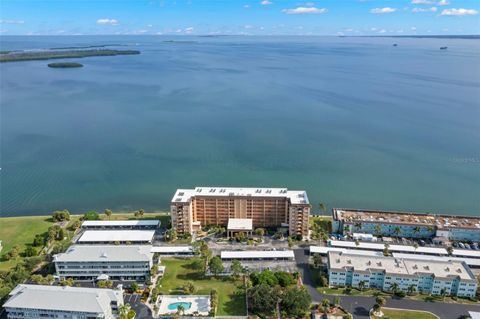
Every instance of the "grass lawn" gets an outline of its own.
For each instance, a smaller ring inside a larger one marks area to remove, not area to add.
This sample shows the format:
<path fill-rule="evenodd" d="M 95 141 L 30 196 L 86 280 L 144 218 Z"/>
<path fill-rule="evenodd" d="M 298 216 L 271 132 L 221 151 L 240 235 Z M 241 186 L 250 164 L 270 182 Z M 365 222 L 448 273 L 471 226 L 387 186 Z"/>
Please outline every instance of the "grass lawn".
<path fill-rule="evenodd" d="M 246 315 L 245 302 L 245 295 L 241 281 L 235 281 L 230 278 L 223 278 L 203 277 L 201 271 L 194 269 L 193 265 L 198 258 L 161 258 L 161 264 L 166 267 L 165 274 L 160 283 L 159 291 L 163 294 L 183 294 L 180 288 L 188 282 L 192 282 L 196 288 L 195 294 L 209 295 L 212 288 L 217 289 L 219 297 L 219 303 L 217 311 L 217 315 Z"/>
<path fill-rule="evenodd" d="M 382 312 L 384 313 L 383 319 L 387 319 L 385 318 L 392 319 L 438 319 L 438 317 L 432 313 L 420 311 L 404 310 L 396 309 L 382 308 Z M 372 316 L 371 318 L 376 319 L 379 317 Z"/>
<path fill-rule="evenodd" d="M 0 255 L 6 254 L 14 246 L 19 244 L 21 253 L 27 246 L 33 242 L 35 235 L 43 233 L 47 231 L 49 227 L 53 225 L 49 216 L 30 216 L 26 217 L 14 217 L 0 218 L 0 239 L 2 242 L 3 248 Z M 8 270 L 16 265 L 21 259 L 20 257 L 16 260 L 4 261 L 0 261 L 0 271 Z"/>
<path fill-rule="evenodd" d="M 157 219 L 161 221 L 161 227 L 167 227 L 170 223 L 170 217 L 169 213 L 146 213 L 141 217 L 135 217 L 133 213 L 117 213 L 113 212 L 113 213 L 110 218 L 110 219 L 103 214 L 103 212 L 99 212 L 100 218 L 103 220 L 136 220 L 141 219 L 146 220 Z"/>

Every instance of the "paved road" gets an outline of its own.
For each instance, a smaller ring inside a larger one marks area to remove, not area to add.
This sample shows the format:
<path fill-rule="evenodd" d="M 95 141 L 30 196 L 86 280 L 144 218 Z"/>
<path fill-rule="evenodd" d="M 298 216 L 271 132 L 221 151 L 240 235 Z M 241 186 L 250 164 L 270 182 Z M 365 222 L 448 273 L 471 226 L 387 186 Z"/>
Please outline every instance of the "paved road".
<path fill-rule="evenodd" d="M 136 318 L 141 319 L 147 319 L 153 318 L 151 311 L 145 304 L 141 303 L 140 298 L 141 296 L 138 294 L 125 294 L 124 297 L 124 302 L 130 304 L 131 308 L 136 312 Z"/>
<path fill-rule="evenodd" d="M 418 301 L 414 300 L 395 298 L 387 299 L 387 307 L 429 311 L 436 314 L 443 319 L 456 319 L 463 315 L 468 314 L 468 311 L 480 311 L 480 305 L 467 305 L 447 303 Z M 308 266 L 308 253 L 304 248 L 299 248 L 294 251 L 298 269 L 302 277 L 304 284 L 312 297 L 313 302 L 320 302 L 324 299 L 328 299 L 333 300 L 335 296 L 320 294 L 315 288 Z M 375 297 L 347 296 L 341 296 L 341 303 L 343 307 L 352 313 L 355 319 L 369 319 L 368 313 L 375 303 Z"/>

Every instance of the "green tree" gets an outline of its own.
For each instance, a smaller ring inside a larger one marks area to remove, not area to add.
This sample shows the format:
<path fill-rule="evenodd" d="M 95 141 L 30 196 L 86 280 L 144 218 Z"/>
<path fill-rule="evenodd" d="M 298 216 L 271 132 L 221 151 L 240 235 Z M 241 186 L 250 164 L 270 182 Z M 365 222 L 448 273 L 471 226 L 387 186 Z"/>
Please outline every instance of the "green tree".
<path fill-rule="evenodd" d="M 334 301 L 333 303 L 335 307 L 341 306 L 340 305 L 340 300 L 341 300 L 339 296 L 335 296 Z"/>
<path fill-rule="evenodd" d="M 381 307 L 382 307 L 386 305 L 386 299 L 384 297 L 378 296 L 376 298 L 376 303 Z"/>
<path fill-rule="evenodd" d="M 53 212 L 52 217 L 53 221 L 55 222 L 59 222 L 66 221 L 70 220 L 70 214 L 68 210 L 64 210 L 62 211 L 57 211 Z"/>
<path fill-rule="evenodd" d="M 384 256 L 388 256 L 390 255 L 389 248 L 389 244 L 385 243 L 384 245 L 383 254 Z"/>
<path fill-rule="evenodd" d="M 394 231 L 393 231 L 396 236 L 400 236 L 400 235 L 402 231 L 400 227 L 398 226 L 397 225 L 394 229 Z"/>
<path fill-rule="evenodd" d="M 244 268 L 239 260 L 233 260 L 231 264 L 231 271 L 234 277 L 239 277 L 242 273 Z"/>
<path fill-rule="evenodd" d="M 215 316 L 217 307 L 218 305 L 218 292 L 215 288 L 211 290 L 210 295 L 210 304 L 212 311 L 213 316 Z"/>
<path fill-rule="evenodd" d="M 45 245 L 46 243 L 45 235 L 43 234 L 38 234 L 34 236 L 33 246 L 38 247 Z"/>
<path fill-rule="evenodd" d="M 265 230 L 262 228 L 259 228 L 255 229 L 255 234 L 258 236 L 263 237 L 265 233 Z"/>
<path fill-rule="evenodd" d="M 381 234 L 381 226 L 378 224 L 377 223 L 374 227 L 375 234 L 377 235 L 377 236 Z"/>
<path fill-rule="evenodd" d="M 70 230 L 75 231 L 81 227 L 81 221 L 79 220 L 75 220 L 70 226 Z"/>
<path fill-rule="evenodd" d="M 365 280 L 364 282 L 363 280 L 359 282 L 358 285 L 358 286 L 360 290 L 364 290 L 366 286 Z"/>
<path fill-rule="evenodd" d="M 313 264 L 315 268 L 319 268 L 323 266 L 323 262 L 322 257 L 320 254 L 316 253 L 313 256 Z"/>
<path fill-rule="evenodd" d="M 323 299 L 321 304 L 325 314 L 329 312 L 328 311 L 330 307 L 330 300 L 328 299 Z"/>
<path fill-rule="evenodd" d="M 248 299 L 248 304 L 249 308 L 252 312 L 256 314 L 265 316 L 269 316 L 273 314 L 276 308 L 279 298 L 278 290 L 275 290 L 274 288 L 264 284 L 260 284 L 249 289 L 247 293 Z"/>
<path fill-rule="evenodd" d="M 165 233 L 165 240 L 168 241 L 172 241 L 176 240 L 178 236 L 176 230 L 173 228 L 169 228 Z"/>
<path fill-rule="evenodd" d="M 94 211 L 90 211 L 90 212 L 85 213 L 83 217 L 84 220 L 99 220 L 100 218 L 98 213 Z"/>
<path fill-rule="evenodd" d="M 415 294 L 416 290 L 416 286 L 414 284 L 410 284 L 412 285 L 409 285 L 407 290 L 408 294 L 412 295 Z"/>
<path fill-rule="evenodd" d="M 11 248 L 11 249 L 7 254 L 7 258 L 10 259 L 15 259 L 19 257 L 20 253 L 20 246 L 18 245 L 16 245 Z"/>
<path fill-rule="evenodd" d="M 133 292 L 135 292 L 139 290 L 139 286 L 137 282 L 133 282 L 130 286 Z"/>
<path fill-rule="evenodd" d="M 390 289 L 393 293 L 397 293 L 399 289 L 399 285 L 395 282 L 390 285 Z"/>
<path fill-rule="evenodd" d="M 309 309 L 311 302 L 312 302 L 311 297 L 305 288 L 292 287 L 286 290 L 284 294 L 282 295 L 281 308 L 287 313 L 288 317 L 293 318 L 304 318 L 306 313 Z"/>
<path fill-rule="evenodd" d="M 415 228 L 414 226 L 413 232 L 414 230 L 414 234 L 416 234 L 420 233 L 420 229 L 421 231 L 420 227 L 416 226 Z"/>
<path fill-rule="evenodd" d="M 70 286 L 70 287 L 74 286 L 75 283 L 73 279 L 71 278 L 67 278 L 65 279 L 61 279 L 59 283 L 62 286 Z"/>
<path fill-rule="evenodd" d="M 216 276 L 220 273 L 224 271 L 224 266 L 220 257 L 216 256 L 212 258 L 211 259 L 208 265 L 209 267 L 210 272 Z"/>
<path fill-rule="evenodd" d="M 127 303 L 127 304 L 120 305 L 118 308 L 119 315 L 118 319 L 133 319 L 136 315 L 135 311 L 132 309 L 131 308 L 130 304 Z"/>
<path fill-rule="evenodd" d="M 454 249 L 452 246 L 448 246 L 446 249 L 447 252 L 450 257 L 453 253 Z"/>
<path fill-rule="evenodd" d="M 113 284 L 113 281 L 109 280 L 101 280 L 97 282 L 97 287 L 102 288 L 112 288 Z"/>
<path fill-rule="evenodd" d="M 264 284 L 272 287 L 278 285 L 278 280 L 274 273 L 270 270 L 267 269 L 261 272 L 254 272 L 250 275 L 250 279 L 251 279 L 254 286 L 262 284 Z"/>
<path fill-rule="evenodd" d="M 25 253 L 24 253 L 26 257 L 30 257 L 35 256 L 38 254 L 37 250 L 33 247 L 32 246 L 28 246 L 25 250 Z"/>
<path fill-rule="evenodd" d="M 141 210 L 138 210 L 134 212 L 134 216 L 138 218 L 139 217 L 143 217 L 144 213 L 145 213 L 143 209 L 139 209 Z"/>
<path fill-rule="evenodd" d="M 286 272 L 282 271 L 279 271 L 274 273 L 279 285 L 284 288 L 292 285 L 296 282 L 295 281 L 292 275 Z"/>
<path fill-rule="evenodd" d="M 105 209 L 104 212 L 105 216 L 109 219 L 111 218 L 113 212 L 111 212 L 113 211 L 109 209 Z"/>
<path fill-rule="evenodd" d="M 186 294 L 190 294 L 190 295 L 195 293 L 196 289 L 196 288 L 192 282 L 187 282 L 183 288 L 184 293 Z"/>

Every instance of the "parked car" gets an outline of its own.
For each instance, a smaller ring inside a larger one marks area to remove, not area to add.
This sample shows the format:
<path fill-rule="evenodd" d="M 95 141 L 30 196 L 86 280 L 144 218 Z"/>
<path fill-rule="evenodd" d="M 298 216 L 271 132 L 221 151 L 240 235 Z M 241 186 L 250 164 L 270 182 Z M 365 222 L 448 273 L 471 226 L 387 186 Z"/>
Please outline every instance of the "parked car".
<path fill-rule="evenodd" d="M 420 240 L 419 243 L 420 246 L 425 246 L 425 244 L 426 244 L 424 240 Z"/>
<path fill-rule="evenodd" d="M 464 244 L 466 249 L 471 249 L 470 245 L 467 243 Z"/>
<path fill-rule="evenodd" d="M 460 248 L 465 249 L 465 245 L 462 243 L 460 243 L 458 244 Z"/>

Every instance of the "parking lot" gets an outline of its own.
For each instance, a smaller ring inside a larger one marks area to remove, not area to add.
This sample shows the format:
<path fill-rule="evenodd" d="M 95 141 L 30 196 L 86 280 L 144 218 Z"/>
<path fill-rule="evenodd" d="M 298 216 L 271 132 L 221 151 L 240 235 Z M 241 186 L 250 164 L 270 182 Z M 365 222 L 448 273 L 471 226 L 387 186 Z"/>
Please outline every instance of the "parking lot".
<path fill-rule="evenodd" d="M 141 296 L 138 294 L 124 294 L 124 302 L 125 304 L 129 303 L 131 307 L 136 313 L 136 318 L 140 319 L 143 318 L 152 318 L 152 314 L 150 309 L 145 305 L 141 302 Z"/>

